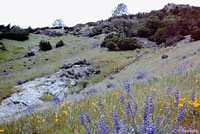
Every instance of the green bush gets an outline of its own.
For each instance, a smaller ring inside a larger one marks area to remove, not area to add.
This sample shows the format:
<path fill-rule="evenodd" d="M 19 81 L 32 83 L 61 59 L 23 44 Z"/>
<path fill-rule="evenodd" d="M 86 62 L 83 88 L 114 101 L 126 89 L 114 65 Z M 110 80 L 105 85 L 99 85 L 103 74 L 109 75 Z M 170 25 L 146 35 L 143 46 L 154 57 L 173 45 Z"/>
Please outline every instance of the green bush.
<path fill-rule="evenodd" d="M 142 37 L 148 38 L 149 37 L 153 35 L 153 30 L 144 26 L 140 27 L 137 31 L 137 36 Z"/>
<path fill-rule="evenodd" d="M 51 44 L 49 43 L 51 42 L 45 41 L 40 41 L 39 46 L 40 50 L 45 51 L 51 50 L 52 48 Z"/>
<path fill-rule="evenodd" d="M 65 45 L 63 41 L 61 40 L 56 44 L 56 48 L 61 47 Z"/>
<path fill-rule="evenodd" d="M 114 38 L 112 39 L 108 39 L 104 40 L 102 44 L 101 43 L 101 47 L 106 47 L 110 50 L 113 51 L 128 50 L 132 50 L 143 47 L 139 44 L 137 44 L 137 42 L 136 38 Z"/>
<path fill-rule="evenodd" d="M 196 28 L 198 29 L 193 30 L 191 34 L 191 38 L 195 40 L 196 42 L 196 40 L 200 40 L 200 28 Z"/>
<path fill-rule="evenodd" d="M 29 32 L 26 30 L 22 29 L 18 27 L 15 27 L 10 30 L 6 29 L 2 30 L 1 38 L 2 36 L 2 38 L 11 39 L 19 41 L 23 41 L 28 39 Z"/>
<path fill-rule="evenodd" d="M 155 41 L 158 45 L 166 41 L 166 28 L 164 27 L 160 28 L 158 28 L 154 36 L 155 40 Z"/>

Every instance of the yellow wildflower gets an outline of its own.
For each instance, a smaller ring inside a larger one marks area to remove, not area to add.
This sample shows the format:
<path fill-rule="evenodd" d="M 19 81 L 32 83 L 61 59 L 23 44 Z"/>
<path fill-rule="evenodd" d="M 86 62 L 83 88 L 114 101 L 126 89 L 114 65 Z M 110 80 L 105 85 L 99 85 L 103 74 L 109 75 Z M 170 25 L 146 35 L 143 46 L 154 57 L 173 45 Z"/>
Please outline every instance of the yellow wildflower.
<path fill-rule="evenodd" d="M 199 82 L 199 80 L 196 80 L 196 84 L 200 83 Z"/>
<path fill-rule="evenodd" d="M 113 95 L 111 96 L 115 96 L 119 93 L 115 92 L 111 94 Z"/>
<path fill-rule="evenodd" d="M 198 100 L 195 96 L 195 102 L 198 102 Z"/>
<path fill-rule="evenodd" d="M 35 115 L 32 116 L 35 117 Z"/>
<path fill-rule="evenodd" d="M 40 123 L 42 121 L 39 120 L 36 122 Z"/>
<path fill-rule="evenodd" d="M 96 104 L 98 104 L 98 101 L 96 101 Z"/>
<path fill-rule="evenodd" d="M 43 119 L 42 122 L 45 122 L 45 119 Z"/>
<path fill-rule="evenodd" d="M 193 102 L 191 101 L 188 102 L 190 103 L 188 104 L 193 105 Z"/>
<path fill-rule="evenodd" d="M 38 128 L 38 126 L 35 127 Z"/>
<path fill-rule="evenodd" d="M 161 101 L 159 101 L 159 104 L 161 104 Z"/>
<path fill-rule="evenodd" d="M 66 107 L 66 104 L 64 103 L 60 105 L 61 108 Z"/>
<path fill-rule="evenodd" d="M 29 118 L 32 120 L 33 118 L 34 117 Z"/>
<path fill-rule="evenodd" d="M 178 107 L 182 107 L 184 105 L 180 103 L 179 105 L 178 103 Z"/>
<path fill-rule="evenodd" d="M 56 115 L 56 118 L 58 118 L 58 115 Z"/>
<path fill-rule="evenodd" d="M 3 128 L 1 131 L 0 129 L 0 133 L 5 131 L 3 130 Z"/>
<path fill-rule="evenodd" d="M 40 117 L 37 115 L 36 117 L 39 119 Z"/>
<path fill-rule="evenodd" d="M 92 103 L 92 106 L 98 106 L 94 103 Z"/>
<path fill-rule="evenodd" d="M 193 103 L 194 108 L 198 108 L 200 104 L 196 102 Z"/>
<path fill-rule="evenodd" d="M 70 106 L 68 106 L 68 109 L 70 109 Z"/>
<path fill-rule="evenodd" d="M 57 122 L 60 120 L 58 119 L 54 120 Z"/>
<path fill-rule="evenodd" d="M 67 111 L 62 111 L 62 113 L 66 115 L 67 113 Z"/>
<path fill-rule="evenodd" d="M 185 101 L 187 99 L 185 98 L 180 98 L 179 101 Z"/>
<path fill-rule="evenodd" d="M 150 91 L 156 91 L 156 88 L 152 88 L 154 89 L 150 89 Z"/>
<path fill-rule="evenodd" d="M 58 116 L 61 117 L 61 115 Z"/>
<path fill-rule="evenodd" d="M 103 99 L 104 99 L 104 96 L 100 97 Z"/>

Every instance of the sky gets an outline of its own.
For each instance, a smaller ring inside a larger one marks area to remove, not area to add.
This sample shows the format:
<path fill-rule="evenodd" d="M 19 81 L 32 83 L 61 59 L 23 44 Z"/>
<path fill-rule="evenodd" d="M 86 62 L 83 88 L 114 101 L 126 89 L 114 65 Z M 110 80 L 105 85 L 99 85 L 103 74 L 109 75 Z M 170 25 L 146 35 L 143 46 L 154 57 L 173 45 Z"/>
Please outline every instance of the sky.
<path fill-rule="evenodd" d="M 79 23 L 86 23 L 88 22 L 108 19 L 112 14 L 112 12 L 119 3 L 123 3 L 127 5 L 129 13 L 134 14 L 141 12 L 149 12 L 152 10 L 157 10 L 163 8 L 166 4 L 170 3 L 181 4 L 187 4 L 195 6 L 200 6 L 200 0 L 0 0 L 1 5 L 0 10 L 0 24 L 6 25 L 10 23 L 13 25 L 17 25 L 23 28 L 26 28 L 30 26 L 33 28 L 40 27 L 48 26 L 52 26 L 53 21 L 57 19 L 63 19 L 65 26 L 73 26 Z"/>

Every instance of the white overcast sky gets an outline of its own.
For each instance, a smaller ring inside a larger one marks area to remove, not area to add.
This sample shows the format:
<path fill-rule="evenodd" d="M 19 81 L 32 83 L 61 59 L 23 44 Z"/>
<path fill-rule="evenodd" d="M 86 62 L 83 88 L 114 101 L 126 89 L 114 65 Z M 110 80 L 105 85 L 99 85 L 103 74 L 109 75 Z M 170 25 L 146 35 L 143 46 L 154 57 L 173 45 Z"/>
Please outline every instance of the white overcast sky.
<path fill-rule="evenodd" d="M 10 23 L 13 25 L 18 25 L 25 28 L 29 26 L 34 27 L 32 28 L 39 27 L 48 26 L 52 26 L 53 20 L 61 18 L 64 22 L 66 26 L 73 26 L 79 23 L 83 23 L 105 19 L 107 19 L 111 16 L 111 12 L 118 4 L 123 2 L 127 5 L 129 13 L 148 12 L 152 10 L 162 9 L 167 3 L 184 4 L 189 4 L 195 6 L 200 6 L 200 0 L 0 0 L 0 24 L 6 25 Z"/>

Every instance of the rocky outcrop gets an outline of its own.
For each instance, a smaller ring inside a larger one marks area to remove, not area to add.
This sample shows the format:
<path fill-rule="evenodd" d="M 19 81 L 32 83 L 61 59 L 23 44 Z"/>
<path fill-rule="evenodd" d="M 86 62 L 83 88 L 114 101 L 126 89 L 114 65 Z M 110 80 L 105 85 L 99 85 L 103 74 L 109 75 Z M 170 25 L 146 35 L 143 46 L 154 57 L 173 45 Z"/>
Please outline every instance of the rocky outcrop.
<path fill-rule="evenodd" d="M 37 78 L 33 80 L 26 83 L 23 83 L 23 82 L 19 80 L 18 82 L 18 86 L 13 87 L 17 92 L 11 95 L 11 97 L 5 99 L 1 102 L 0 107 L 0 118 L 2 118 L 8 116 L 14 115 L 15 113 L 25 111 L 27 108 L 32 107 L 36 105 L 40 105 L 44 103 L 46 103 L 39 99 L 44 95 L 48 95 L 52 96 L 57 99 L 62 101 L 66 98 L 68 93 L 69 93 L 69 89 L 67 83 L 69 83 L 70 81 L 71 86 L 76 86 L 76 83 L 80 80 L 82 80 L 90 76 L 90 75 L 100 73 L 100 69 L 92 69 L 92 67 L 90 63 L 88 63 L 85 59 L 72 63 L 67 63 L 63 65 L 59 71 L 51 75 L 45 77 Z"/>
<path fill-rule="evenodd" d="M 63 36 L 63 34 L 55 31 L 42 30 L 38 30 L 33 33 L 35 34 L 41 34 L 51 37 L 56 37 Z"/>

